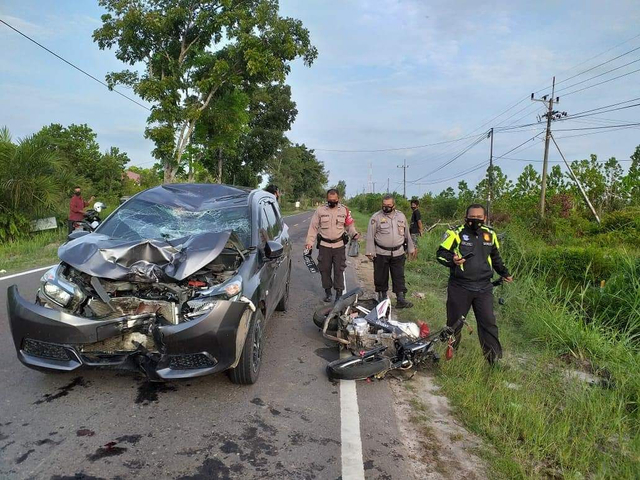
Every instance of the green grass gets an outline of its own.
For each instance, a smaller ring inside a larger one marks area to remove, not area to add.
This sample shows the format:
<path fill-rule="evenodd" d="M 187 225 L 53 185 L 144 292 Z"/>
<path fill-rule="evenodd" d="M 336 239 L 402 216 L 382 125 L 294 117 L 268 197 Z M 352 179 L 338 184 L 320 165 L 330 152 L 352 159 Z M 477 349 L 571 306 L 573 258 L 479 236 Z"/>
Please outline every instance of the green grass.
<path fill-rule="evenodd" d="M 485 363 L 475 334 L 464 333 L 462 344 L 452 362 L 442 361 L 435 371 L 436 379 L 451 402 L 457 415 L 469 430 L 481 436 L 493 449 L 492 453 L 483 452 L 496 478 L 596 478 L 631 479 L 640 477 L 640 416 L 638 406 L 640 394 L 640 357 L 637 344 L 628 336 L 613 331 L 598 323 L 587 323 L 579 310 L 554 283 L 548 284 L 515 256 L 509 255 L 512 262 L 517 265 L 514 283 L 495 292 L 507 299 L 504 306 L 496 306 L 501 341 L 505 350 L 504 367 L 491 370 Z M 444 229 L 437 230 L 419 239 L 419 259 L 407 263 L 406 274 L 409 291 L 425 293 L 425 299 L 412 298 L 415 308 L 397 312 L 403 320 L 424 320 L 434 329 L 444 325 L 447 270 L 435 261 L 435 253 Z M 593 386 L 568 376 L 568 369 L 584 369 L 598 374 L 605 380 L 603 384 Z M 365 227 L 369 217 L 355 212 L 354 216 L 360 229 Z M 523 246 L 511 243 L 508 247 L 515 250 Z"/>
<path fill-rule="evenodd" d="M 0 270 L 7 270 L 2 275 L 8 274 L 35 267 L 46 266 L 58 262 L 57 252 L 58 246 L 66 239 L 67 231 L 64 227 L 60 229 L 35 233 L 28 237 L 17 240 L 12 242 L 0 243 Z"/>

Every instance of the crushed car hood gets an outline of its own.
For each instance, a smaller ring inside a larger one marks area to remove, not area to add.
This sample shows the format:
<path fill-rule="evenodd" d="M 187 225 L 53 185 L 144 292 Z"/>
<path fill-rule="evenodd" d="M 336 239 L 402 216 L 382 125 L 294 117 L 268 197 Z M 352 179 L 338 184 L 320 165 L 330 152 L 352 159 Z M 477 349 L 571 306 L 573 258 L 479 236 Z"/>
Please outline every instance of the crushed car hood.
<path fill-rule="evenodd" d="M 232 231 L 216 233 L 203 233 L 168 241 L 155 239 L 133 240 L 113 239 L 95 232 L 73 240 L 61 246 L 58 251 L 59 259 L 80 271 L 92 276 L 115 280 L 125 280 L 141 282 L 174 282 L 181 281 L 192 275 L 217 258 L 228 243 L 238 251 L 244 250 L 242 243 Z"/>

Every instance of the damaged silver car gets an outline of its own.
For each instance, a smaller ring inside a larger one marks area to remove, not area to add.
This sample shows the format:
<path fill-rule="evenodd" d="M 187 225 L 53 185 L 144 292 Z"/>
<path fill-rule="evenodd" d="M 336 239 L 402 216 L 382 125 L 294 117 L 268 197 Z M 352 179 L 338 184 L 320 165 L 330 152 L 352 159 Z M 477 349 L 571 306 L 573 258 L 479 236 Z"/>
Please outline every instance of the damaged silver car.
<path fill-rule="evenodd" d="M 23 298 L 15 285 L 8 288 L 8 307 L 11 329 L 19 360 L 35 369 L 70 371 L 84 366 L 142 370 L 153 380 L 193 377 L 228 370 L 233 383 L 250 384 L 258 379 L 263 351 L 265 322 L 276 309 L 285 310 L 288 302 L 291 262 L 288 230 L 281 217 L 275 197 L 261 190 L 250 191 L 224 185 L 202 184 L 179 184 L 155 187 L 132 197 L 111 214 L 95 232 L 74 232 L 58 252 L 61 263 L 44 274 L 34 304 Z"/>

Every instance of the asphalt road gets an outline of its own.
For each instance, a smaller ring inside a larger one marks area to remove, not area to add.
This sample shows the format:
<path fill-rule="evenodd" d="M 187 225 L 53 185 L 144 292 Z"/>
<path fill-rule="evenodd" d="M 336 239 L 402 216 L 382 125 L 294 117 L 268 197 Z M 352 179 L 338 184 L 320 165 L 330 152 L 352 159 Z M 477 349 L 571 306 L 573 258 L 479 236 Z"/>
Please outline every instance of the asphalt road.
<path fill-rule="evenodd" d="M 264 361 L 258 383 L 252 386 L 234 386 L 224 374 L 162 384 L 150 383 L 136 373 L 86 370 L 60 374 L 45 374 L 25 368 L 17 361 L 6 315 L 6 288 L 15 282 L 24 296 L 35 294 L 42 271 L 0 281 L 0 478 L 90 479 L 139 478 L 225 479 L 230 478 L 343 479 L 358 478 L 358 468 L 343 472 L 345 454 L 363 465 L 360 469 L 367 479 L 409 478 L 405 452 L 399 440 L 390 391 L 386 382 L 357 383 L 357 404 L 360 438 L 351 433 L 345 440 L 345 426 L 354 422 L 341 422 L 341 407 L 347 421 L 355 405 L 340 405 L 342 385 L 327 381 L 324 370 L 328 360 L 338 358 L 338 349 L 325 341 L 311 320 L 313 310 L 321 305 L 319 276 L 310 275 L 302 260 L 302 250 L 310 213 L 286 218 L 294 245 L 290 309 L 285 313 L 275 313 L 268 323 Z M 362 458 L 342 446 L 344 441 L 362 445 Z M 355 286 L 355 275 L 350 271 L 347 286 Z"/>

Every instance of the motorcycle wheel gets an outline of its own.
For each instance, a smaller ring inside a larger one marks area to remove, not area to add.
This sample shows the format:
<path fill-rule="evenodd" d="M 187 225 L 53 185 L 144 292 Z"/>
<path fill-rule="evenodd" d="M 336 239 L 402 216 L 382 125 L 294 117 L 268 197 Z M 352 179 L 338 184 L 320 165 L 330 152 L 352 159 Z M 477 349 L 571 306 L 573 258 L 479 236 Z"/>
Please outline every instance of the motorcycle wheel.
<path fill-rule="evenodd" d="M 327 365 L 327 374 L 331 380 L 362 380 L 383 372 L 391 368 L 391 360 L 386 357 L 373 355 L 369 357 L 352 356 L 334 361 Z"/>
<path fill-rule="evenodd" d="M 333 308 L 333 306 L 325 306 L 315 311 L 313 315 L 313 319 L 314 323 L 319 329 L 323 329 L 326 318 L 329 313 Z M 330 322 L 327 328 L 327 332 L 336 332 L 338 327 L 338 318 L 333 318 Z"/>

